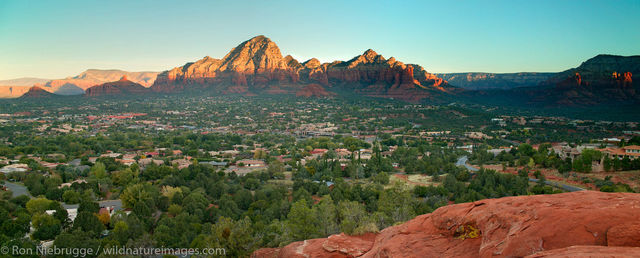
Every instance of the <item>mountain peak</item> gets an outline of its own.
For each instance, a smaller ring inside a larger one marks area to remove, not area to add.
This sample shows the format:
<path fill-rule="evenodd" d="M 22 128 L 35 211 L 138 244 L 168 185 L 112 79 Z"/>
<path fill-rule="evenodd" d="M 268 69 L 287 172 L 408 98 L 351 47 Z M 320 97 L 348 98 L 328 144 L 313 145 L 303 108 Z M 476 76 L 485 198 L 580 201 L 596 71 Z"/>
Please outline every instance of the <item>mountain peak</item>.
<path fill-rule="evenodd" d="M 219 68 L 220 71 L 232 70 L 233 71 L 245 73 L 253 73 L 258 70 L 262 70 L 285 69 L 287 65 L 277 45 L 267 37 L 260 35 L 241 43 L 223 58 L 222 63 Z"/>
<path fill-rule="evenodd" d="M 350 60 L 346 63 L 349 68 L 353 68 L 359 65 L 364 65 L 368 64 L 381 63 L 385 61 L 384 57 L 380 55 L 373 50 L 372 49 L 368 49 L 361 55 L 357 56 Z"/>
<path fill-rule="evenodd" d="M 256 36 L 248 40 L 248 41 L 253 42 L 272 42 L 269 38 L 263 35 L 260 35 Z"/>
<path fill-rule="evenodd" d="M 320 66 L 321 64 L 321 63 L 318 59 L 314 58 L 311 58 L 303 63 L 303 65 L 304 67 L 312 69 Z"/>
<path fill-rule="evenodd" d="M 369 57 L 373 57 L 378 56 L 378 52 L 377 54 L 374 50 L 371 49 L 366 50 L 363 54 L 363 56 Z"/>
<path fill-rule="evenodd" d="M 119 81 L 128 81 L 128 79 L 127 75 L 123 75 L 120 79 Z"/>

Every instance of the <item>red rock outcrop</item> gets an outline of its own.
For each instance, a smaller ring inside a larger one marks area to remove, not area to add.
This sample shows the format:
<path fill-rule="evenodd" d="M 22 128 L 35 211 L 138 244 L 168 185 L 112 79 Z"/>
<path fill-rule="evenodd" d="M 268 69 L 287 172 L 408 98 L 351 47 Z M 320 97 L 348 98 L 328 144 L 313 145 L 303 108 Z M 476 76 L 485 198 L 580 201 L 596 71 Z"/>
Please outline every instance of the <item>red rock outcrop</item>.
<path fill-rule="evenodd" d="M 403 224 L 387 228 L 375 235 L 359 236 L 333 235 L 328 238 L 314 239 L 292 243 L 280 249 L 261 249 L 254 252 L 253 257 L 493 257 L 521 257 L 534 254 L 533 257 L 560 256 L 567 254 L 584 254 L 595 255 L 612 253 L 637 254 L 639 250 L 628 247 L 640 247 L 640 232 L 638 228 L 637 215 L 640 211 L 640 194 L 626 193 L 608 193 L 589 191 L 581 191 L 569 193 L 546 195 L 509 197 L 446 206 L 438 209 L 432 213 L 419 216 Z M 594 248 L 573 246 L 599 246 Z"/>
<path fill-rule="evenodd" d="M 29 90 L 19 98 L 42 98 L 51 97 L 56 95 L 43 89 L 37 86 L 32 86 L 34 87 L 29 88 Z"/>
<path fill-rule="evenodd" d="M 570 247 L 562 248 L 546 251 L 539 252 L 532 255 L 526 256 L 526 258 L 557 258 L 580 257 L 616 258 L 625 258 L 640 257 L 640 248 L 636 247 L 621 247 L 599 246 L 572 246 Z"/>
<path fill-rule="evenodd" d="M 151 92 L 151 90 L 137 83 L 129 81 L 125 74 L 120 80 L 106 83 L 88 88 L 85 92 L 85 96 L 93 97 L 104 96 L 122 95 L 139 94 L 147 93 Z"/>
<path fill-rule="evenodd" d="M 624 85 L 627 86 L 631 85 L 632 83 L 632 76 L 633 76 L 631 72 L 626 72 L 622 75 L 624 76 L 623 82 L 624 80 Z"/>
<path fill-rule="evenodd" d="M 241 86 L 241 91 L 252 92 L 264 91 L 269 94 L 280 91 L 274 90 L 273 86 L 299 89 L 287 92 L 305 92 L 306 85 L 315 84 L 328 88 L 337 87 L 370 96 L 396 98 L 411 101 L 418 101 L 431 96 L 435 92 L 446 91 L 447 83 L 442 79 L 426 71 L 417 65 L 406 65 L 392 58 L 386 59 L 370 49 L 348 61 L 338 61 L 323 64 L 318 60 L 313 58 L 301 64 L 290 55 L 283 57 L 277 45 L 265 36 L 258 36 L 242 43 L 221 59 L 206 57 L 193 63 L 187 64 L 159 74 L 157 79 L 152 87 L 155 91 L 164 92 L 178 92 L 195 88 L 207 88 L 216 89 L 223 93 L 236 93 Z"/>

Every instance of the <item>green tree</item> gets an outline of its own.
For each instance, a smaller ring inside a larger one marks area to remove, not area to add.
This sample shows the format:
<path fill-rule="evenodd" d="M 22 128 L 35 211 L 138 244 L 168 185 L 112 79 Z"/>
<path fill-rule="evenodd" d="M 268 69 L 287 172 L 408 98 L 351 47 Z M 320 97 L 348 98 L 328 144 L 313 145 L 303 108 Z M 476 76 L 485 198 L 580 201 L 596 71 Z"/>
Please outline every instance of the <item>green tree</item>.
<path fill-rule="evenodd" d="M 93 232 L 92 234 L 96 237 L 105 229 L 103 223 L 93 214 L 84 210 L 83 212 L 79 212 L 73 223 L 73 231 L 79 229 L 85 232 Z"/>
<path fill-rule="evenodd" d="M 50 206 L 53 201 L 49 200 L 45 198 L 33 198 L 26 203 L 26 207 L 28 211 L 32 214 L 36 214 L 45 212 Z"/>
<path fill-rule="evenodd" d="M 90 249 L 93 254 L 97 254 L 99 250 L 100 244 L 99 240 L 97 240 L 92 232 L 85 232 L 81 230 L 77 229 L 70 232 L 64 232 L 59 235 L 56 238 L 54 242 L 54 246 L 58 248 L 65 249 L 74 249 L 79 250 L 81 249 L 88 250 Z"/>
<path fill-rule="evenodd" d="M 308 207 L 307 203 L 305 199 L 300 199 L 293 204 L 287 216 L 293 237 L 297 240 L 301 240 L 313 238 L 317 236 L 319 231 L 318 228 L 318 221 L 312 209 Z"/>
<path fill-rule="evenodd" d="M 106 171 L 106 167 L 104 163 L 100 162 L 96 162 L 94 166 L 91 167 L 89 174 L 94 177 L 98 179 L 104 179 L 108 177 L 108 175 Z"/>
<path fill-rule="evenodd" d="M 52 216 L 45 213 L 40 213 L 42 214 L 37 214 L 32 217 L 32 224 L 36 231 L 32 235 L 34 239 L 41 240 L 50 240 L 55 238 L 61 231 L 61 225 L 60 221 L 56 219 Z"/>

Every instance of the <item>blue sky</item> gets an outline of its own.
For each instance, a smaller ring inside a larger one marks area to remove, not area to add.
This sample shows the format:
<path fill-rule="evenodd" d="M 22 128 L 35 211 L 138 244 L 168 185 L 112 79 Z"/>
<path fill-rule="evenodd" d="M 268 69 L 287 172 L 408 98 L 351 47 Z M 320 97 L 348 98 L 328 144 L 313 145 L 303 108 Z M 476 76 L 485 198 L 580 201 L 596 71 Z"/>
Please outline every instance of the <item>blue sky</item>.
<path fill-rule="evenodd" d="M 598 54 L 640 55 L 640 0 L 622 1 L 518 1 L 278 1 L 156 1 L 140 0 L 118 1 L 54 1 L 0 0 L 0 79 L 23 77 L 60 78 L 75 75 L 89 68 L 110 68 L 134 71 L 162 71 L 208 56 L 220 58 L 239 43 L 257 35 L 265 35 L 277 43 L 284 55 L 290 54 L 302 61 L 315 56 L 322 61 L 346 60 L 371 48 L 388 58 L 392 56 L 403 62 L 420 64 L 429 72 L 486 72 L 559 71 L 573 67 Z"/>

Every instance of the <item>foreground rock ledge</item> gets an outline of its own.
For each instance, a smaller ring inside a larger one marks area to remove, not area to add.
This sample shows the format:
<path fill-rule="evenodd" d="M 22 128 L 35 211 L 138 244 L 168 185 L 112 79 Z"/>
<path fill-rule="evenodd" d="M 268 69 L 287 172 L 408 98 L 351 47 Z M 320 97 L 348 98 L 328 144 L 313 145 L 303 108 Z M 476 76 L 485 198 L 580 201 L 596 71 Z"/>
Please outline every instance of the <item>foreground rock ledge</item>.
<path fill-rule="evenodd" d="M 640 194 L 626 193 L 607 193 L 591 191 L 581 191 L 561 194 L 509 197 L 445 206 L 432 213 L 419 216 L 403 224 L 387 228 L 376 234 L 369 234 L 361 236 L 333 235 L 327 238 L 313 239 L 292 243 L 280 249 L 271 248 L 259 249 L 253 253 L 251 257 L 493 257 L 522 257 L 526 256 L 541 257 L 573 256 L 570 253 L 586 255 L 626 256 L 640 254 L 640 208 Z"/>

